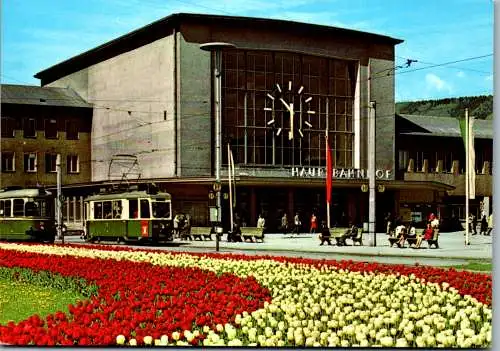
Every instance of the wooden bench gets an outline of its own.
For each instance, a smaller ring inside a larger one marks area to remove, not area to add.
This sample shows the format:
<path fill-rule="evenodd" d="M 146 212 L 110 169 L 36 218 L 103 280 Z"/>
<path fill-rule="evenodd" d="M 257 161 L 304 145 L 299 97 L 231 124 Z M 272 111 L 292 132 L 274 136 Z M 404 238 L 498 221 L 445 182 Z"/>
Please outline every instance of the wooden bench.
<path fill-rule="evenodd" d="M 336 241 L 336 244 L 339 246 L 345 246 L 346 244 L 345 239 L 346 241 L 347 237 L 344 237 L 345 232 L 350 229 L 346 227 L 333 227 L 335 228 L 330 228 L 330 234 L 332 239 L 333 237 Z"/>
<path fill-rule="evenodd" d="M 254 238 L 256 240 L 260 240 L 260 242 L 263 242 L 264 238 L 263 228 L 251 227 L 241 227 L 240 229 L 242 238 L 246 241 L 248 238 L 252 243 Z"/>
<path fill-rule="evenodd" d="M 192 227 L 190 228 L 189 239 L 192 240 L 191 235 L 195 240 L 198 239 L 199 241 L 203 241 L 204 239 L 213 240 L 211 234 L 212 236 L 213 228 L 211 227 Z"/>

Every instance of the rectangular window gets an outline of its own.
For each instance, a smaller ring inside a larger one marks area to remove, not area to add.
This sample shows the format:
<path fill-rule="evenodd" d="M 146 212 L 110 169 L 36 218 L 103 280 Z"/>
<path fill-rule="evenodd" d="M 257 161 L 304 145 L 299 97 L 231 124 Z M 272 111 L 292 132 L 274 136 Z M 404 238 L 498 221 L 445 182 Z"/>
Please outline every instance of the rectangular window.
<path fill-rule="evenodd" d="M 138 218 L 138 200 L 136 199 L 133 199 L 129 200 L 129 219 Z"/>
<path fill-rule="evenodd" d="M 1 160 L 2 172 L 15 172 L 15 153 L 13 152 L 2 152 L 1 155 Z"/>
<path fill-rule="evenodd" d="M 69 140 L 78 140 L 79 138 L 77 121 L 71 120 L 67 120 L 66 123 L 66 139 Z"/>
<path fill-rule="evenodd" d="M 11 200 L 9 199 L 7 200 L 0 200 L 0 216 L 3 217 L 10 217 L 11 215 Z"/>
<path fill-rule="evenodd" d="M 68 155 L 67 158 L 67 173 L 79 173 L 79 159 L 78 155 Z"/>
<path fill-rule="evenodd" d="M 25 121 L 24 122 L 23 137 L 26 138 L 36 138 L 36 123 L 35 119 L 31 118 L 27 118 L 23 120 Z"/>
<path fill-rule="evenodd" d="M 46 173 L 52 173 L 57 171 L 56 164 L 57 158 L 57 154 L 54 154 L 50 153 L 45 155 L 45 169 Z"/>
<path fill-rule="evenodd" d="M 15 137 L 15 129 L 14 131 L 15 125 L 15 120 L 12 118 L 6 117 L 2 117 L 1 120 L 1 137 L 4 138 L 10 138 Z"/>
<path fill-rule="evenodd" d="M 399 150 L 399 163 L 398 161 L 399 166 L 399 170 L 403 170 L 406 171 L 409 161 L 409 152 L 405 150 Z"/>
<path fill-rule="evenodd" d="M 103 213 L 102 202 L 94 202 L 94 219 L 102 219 L 103 217 Z"/>
<path fill-rule="evenodd" d="M 104 201 L 103 204 L 103 218 L 106 219 L 110 219 L 113 217 L 112 214 L 112 202 L 110 201 Z"/>
<path fill-rule="evenodd" d="M 147 219 L 145 218 L 150 218 L 150 214 L 149 201 L 145 199 L 141 199 L 140 202 L 140 214 L 141 218 Z"/>
<path fill-rule="evenodd" d="M 25 153 L 24 156 L 24 171 L 27 172 L 36 172 L 37 170 L 37 154 L 35 153 Z"/>
<path fill-rule="evenodd" d="M 23 217 L 24 215 L 24 200 L 22 199 L 14 199 L 13 202 L 13 216 L 16 217 Z"/>
<path fill-rule="evenodd" d="M 57 139 L 58 135 L 57 130 L 57 121 L 54 119 L 46 119 L 45 122 L 45 138 L 48 139 Z"/>

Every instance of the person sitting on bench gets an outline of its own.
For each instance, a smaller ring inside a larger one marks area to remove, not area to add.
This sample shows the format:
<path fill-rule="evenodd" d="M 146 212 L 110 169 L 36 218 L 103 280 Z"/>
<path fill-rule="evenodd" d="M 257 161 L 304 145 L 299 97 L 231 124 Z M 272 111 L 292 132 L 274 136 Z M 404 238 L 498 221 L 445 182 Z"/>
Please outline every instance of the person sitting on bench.
<path fill-rule="evenodd" d="M 325 242 L 329 245 L 332 245 L 330 239 L 330 231 L 328 227 L 327 226 L 325 221 L 322 221 L 321 226 L 321 231 L 319 235 L 319 238 L 321 242 L 320 245 L 321 247 Z"/>
<path fill-rule="evenodd" d="M 415 226 L 413 222 L 407 227 L 406 241 L 408 242 L 408 243 L 410 247 L 416 244 L 417 238 Z"/>
<path fill-rule="evenodd" d="M 396 243 L 399 248 L 404 248 L 404 244 L 406 231 L 406 227 L 402 224 L 398 225 L 395 230 L 395 235 L 398 240 L 397 243 Z"/>

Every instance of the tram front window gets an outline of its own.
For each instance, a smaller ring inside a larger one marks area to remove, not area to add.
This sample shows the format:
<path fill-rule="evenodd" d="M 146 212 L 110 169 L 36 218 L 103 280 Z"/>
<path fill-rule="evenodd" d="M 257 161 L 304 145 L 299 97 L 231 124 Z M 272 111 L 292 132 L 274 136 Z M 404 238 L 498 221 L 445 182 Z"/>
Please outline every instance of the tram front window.
<path fill-rule="evenodd" d="M 30 201 L 26 202 L 25 207 L 25 215 L 27 216 L 40 217 L 50 217 L 52 214 L 52 209 L 48 202 L 44 200 L 33 200 L 35 201 Z"/>
<path fill-rule="evenodd" d="M 166 218 L 170 217 L 170 203 L 168 202 L 161 202 L 153 201 L 152 203 L 153 217 L 156 218 Z"/>

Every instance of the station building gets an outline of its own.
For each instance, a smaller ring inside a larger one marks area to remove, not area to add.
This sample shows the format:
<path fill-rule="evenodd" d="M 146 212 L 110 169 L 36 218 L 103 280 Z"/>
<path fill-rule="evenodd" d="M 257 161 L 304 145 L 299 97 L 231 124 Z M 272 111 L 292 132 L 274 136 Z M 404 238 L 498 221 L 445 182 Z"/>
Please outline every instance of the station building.
<path fill-rule="evenodd" d="M 377 209 L 378 228 L 382 229 L 384 213 L 397 214 L 413 202 L 415 194 L 426 194 L 419 202 L 438 212 L 444 200 L 456 186 L 447 181 L 401 174 L 400 154 L 397 148 L 405 138 L 397 128 L 398 120 L 405 122 L 405 116 L 395 116 L 394 85 L 394 49 L 402 40 L 381 35 L 346 29 L 287 21 L 256 18 L 189 14 L 180 13 L 169 16 L 37 73 L 42 87 L 71 89 L 94 108 L 91 129 L 91 180 L 87 182 L 69 184 L 63 180 L 63 190 L 69 199 L 91 193 L 106 185 L 124 181 L 131 183 L 153 183 L 172 194 L 175 211 L 191 214 L 193 225 L 208 225 L 215 173 L 215 119 L 214 78 L 215 54 L 200 50 L 200 43 L 223 42 L 234 44 L 235 48 L 223 49 L 222 64 L 223 222 L 229 222 L 228 179 L 228 149 L 234 157 L 236 192 L 235 210 L 247 226 L 255 226 L 258 215 L 263 213 L 271 230 L 276 229 L 283 212 L 291 218 L 297 211 L 305 223 L 313 211 L 321 218 L 326 218 L 325 194 L 326 134 L 331 148 L 334 172 L 331 214 L 333 224 L 342 225 L 366 222 L 368 217 L 367 166 L 368 162 L 367 143 L 370 102 L 375 102 L 376 129 Z M 134 162 L 122 164 L 124 171 L 112 172 L 111 168 L 128 157 Z"/>

